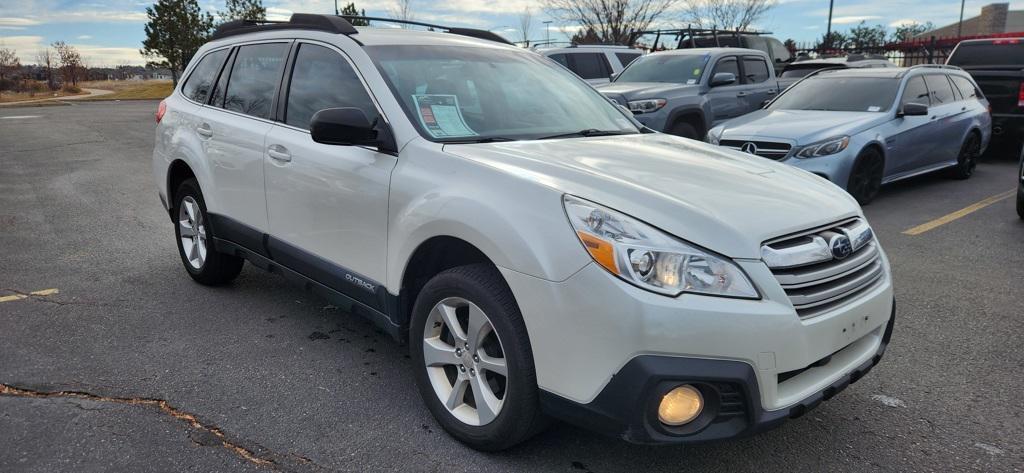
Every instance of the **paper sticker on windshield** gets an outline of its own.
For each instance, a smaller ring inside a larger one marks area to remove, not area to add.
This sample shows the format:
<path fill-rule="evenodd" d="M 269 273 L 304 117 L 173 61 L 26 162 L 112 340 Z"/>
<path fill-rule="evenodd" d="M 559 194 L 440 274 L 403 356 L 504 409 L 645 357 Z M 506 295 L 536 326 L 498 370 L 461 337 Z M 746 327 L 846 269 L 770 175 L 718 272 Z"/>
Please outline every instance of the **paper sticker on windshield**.
<path fill-rule="evenodd" d="M 695 76 L 700 76 L 702 71 L 702 69 L 700 68 L 695 68 L 692 75 Z"/>
<path fill-rule="evenodd" d="M 881 107 L 879 106 L 869 106 L 867 110 L 869 112 L 877 112 L 881 110 Z"/>
<path fill-rule="evenodd" d="M 421 124 L 435 138 L 476 136 L 479 135 L 467 125 L 459 107 L 457 95 L 429 94 L 415 94 L 413 98 Z"/>
<path fill-rule="evenodd" d="M 687 85 L 691 85 L 696 84 L 696 79 L 688 79 L 686 83 Z"/>

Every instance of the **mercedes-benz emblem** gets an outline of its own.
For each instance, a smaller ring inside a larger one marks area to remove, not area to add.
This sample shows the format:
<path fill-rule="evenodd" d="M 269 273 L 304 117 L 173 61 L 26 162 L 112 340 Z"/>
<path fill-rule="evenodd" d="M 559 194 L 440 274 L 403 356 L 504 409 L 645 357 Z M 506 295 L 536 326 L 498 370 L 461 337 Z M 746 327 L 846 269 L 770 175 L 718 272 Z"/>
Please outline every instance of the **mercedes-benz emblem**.
<path fill-rule="evenodd" d="M 755 155 L 757 154 L 758 149 L 756 144 L 752 142 L 746 142 L 741 146 L 740 150 L 747 153 Z"/>
<path fill-rule="evenodd" d="M 853 248 L 850 239 L 845 235 L 834 235 L 829 242 L 829 247 L 833 257 L 838 260 L 844 259 L 853 253 Z"/>

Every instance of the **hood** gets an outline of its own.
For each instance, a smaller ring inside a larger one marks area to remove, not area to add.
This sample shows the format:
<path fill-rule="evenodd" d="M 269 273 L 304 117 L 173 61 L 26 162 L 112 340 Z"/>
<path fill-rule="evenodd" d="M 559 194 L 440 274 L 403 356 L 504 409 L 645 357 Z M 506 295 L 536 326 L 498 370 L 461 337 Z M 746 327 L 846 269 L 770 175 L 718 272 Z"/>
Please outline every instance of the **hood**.
<path fill-rule="evenodd" d="M 754 138 L 773 138 L 794 141 L 796 145 L 803 145 L 841 135 L 853 135 L 890 119 L 890 114 L 874 112 L 847 112 L 790 110 L 759 110 L 726 122 L 719 126 L 725 131 L 719 136 L 723 139 Z"/>
<path fill-rule="evenodd" d="M 652 98 L 668 98 L 688 93 L 695 94 L 699 92 L 699 85 L 688 85 L 672 83 L 648 82 L 613 82 L 595 87 L 607 96 L 621 95 L 628 100 Z"/>
<path fill-rule="evenodd" d="M 847 193 L 826 180 L 793 167 L 695 141 L 663 134 L 639 134 L 635 135 L 475 144 L 444 145 L 445 151 L 591 201 L 623 212 L 690 242 L 733 258 L 760 259 L 760 245 L 765 240 L 837 221 L 860 213 L 859 206 Z"/>

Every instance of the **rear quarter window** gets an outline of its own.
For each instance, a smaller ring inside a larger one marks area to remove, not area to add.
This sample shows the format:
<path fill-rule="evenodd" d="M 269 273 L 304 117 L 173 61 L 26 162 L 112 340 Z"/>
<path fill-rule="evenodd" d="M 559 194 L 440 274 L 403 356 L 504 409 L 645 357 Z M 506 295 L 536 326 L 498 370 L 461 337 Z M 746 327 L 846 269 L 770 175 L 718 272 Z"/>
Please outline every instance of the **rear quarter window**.
<path fill-rule="evenodd" d="M 954 84 L 958 88 L 965 99 L 975 99 L 979 98 L 980 94 L 973 82 L 966 78 L 954 75 L 950 76 Z"/>
<path fill-rule="evenodd" d="M 630 63 L 637 58 L 642 55 L 638 53 L 615 53 L 615 55 L 623 67 L 625 67 Z"/>

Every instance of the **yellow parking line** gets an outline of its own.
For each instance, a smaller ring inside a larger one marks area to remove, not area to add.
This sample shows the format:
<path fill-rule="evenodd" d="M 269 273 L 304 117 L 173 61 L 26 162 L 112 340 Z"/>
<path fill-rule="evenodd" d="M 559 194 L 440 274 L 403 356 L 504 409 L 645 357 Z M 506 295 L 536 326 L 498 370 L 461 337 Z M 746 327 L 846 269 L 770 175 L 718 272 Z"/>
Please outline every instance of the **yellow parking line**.
<path fill-rule="evenodd" d="M 1016 190 L 1011 190 L 1006 192 L 995 195 L 956 211 L 936 219 L 914 227 L 904 231 L 903 234 L 913 236 L 918 235 L 945 224 L 949 223 L 990 205 L 1010 197 L 1016 193 Z"/>
<path fill-rule="evenodd" d="M 12 295 L 4 296 L 0 296 L 0 303 L 13 301 L 25 299 L 31 296 L 47 296 L 56 294 L 60 291 L 54 288 L 33 291 L 27 294 L 20 293 Z"/>

